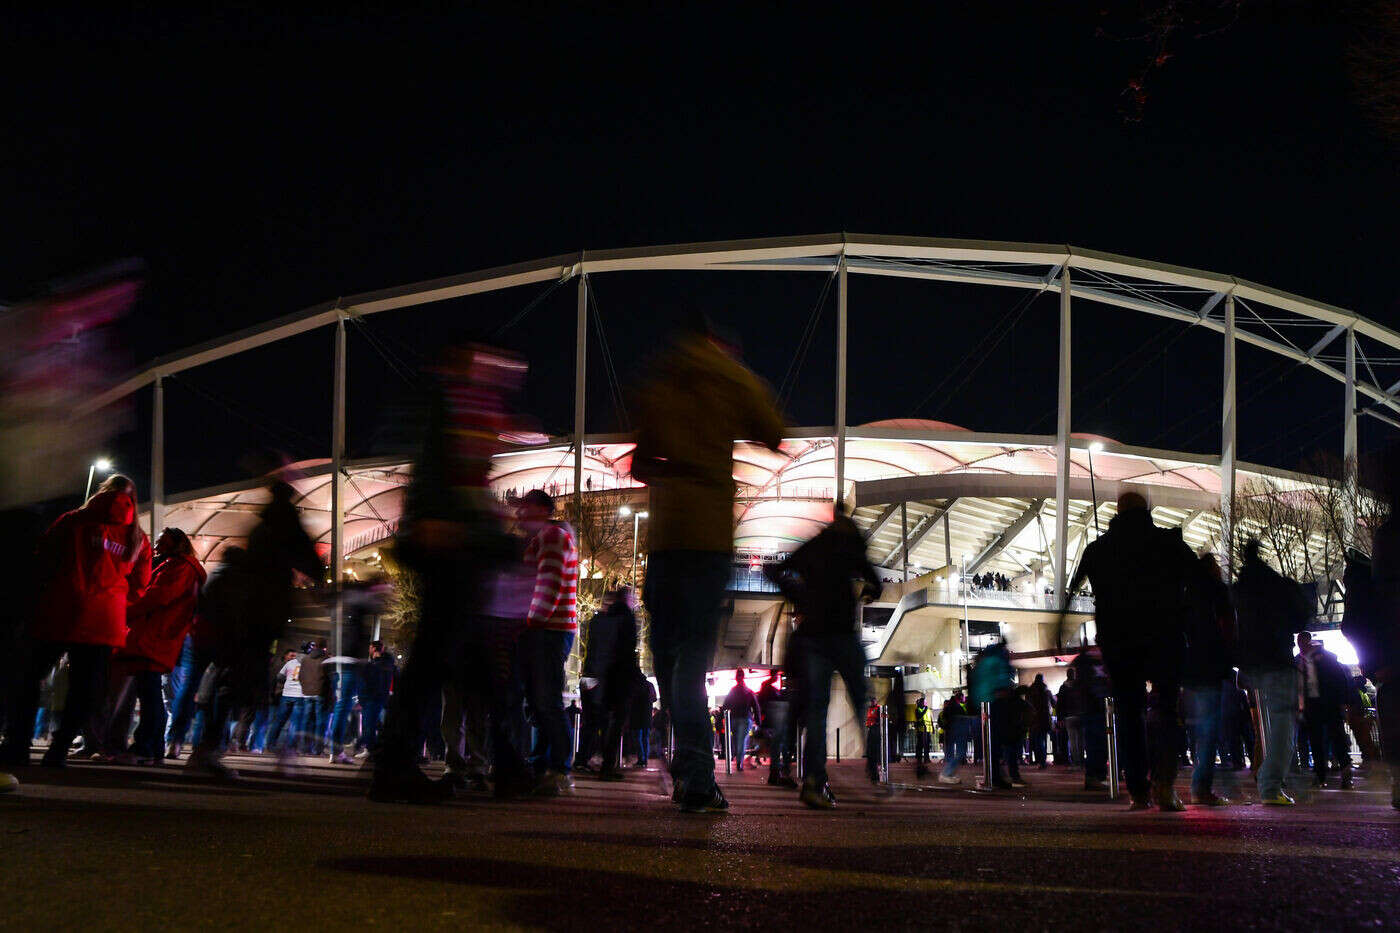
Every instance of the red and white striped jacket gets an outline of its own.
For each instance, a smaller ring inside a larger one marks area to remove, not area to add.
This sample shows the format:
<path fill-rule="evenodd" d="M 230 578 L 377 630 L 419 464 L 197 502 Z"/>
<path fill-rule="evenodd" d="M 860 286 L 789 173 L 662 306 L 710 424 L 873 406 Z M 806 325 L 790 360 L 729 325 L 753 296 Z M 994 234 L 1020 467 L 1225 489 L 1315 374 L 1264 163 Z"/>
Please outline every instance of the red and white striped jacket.
<path fill-rule="evenodd" d="M 577 629 L 578 552 L 572 528 L 564 522 L 552 522 L 537 533 L 527 547 L 524 558 L 527 565 L 532 564 L 536 567 L 534 591 L 527 619 L 527 627 L 573 632 Z"/>

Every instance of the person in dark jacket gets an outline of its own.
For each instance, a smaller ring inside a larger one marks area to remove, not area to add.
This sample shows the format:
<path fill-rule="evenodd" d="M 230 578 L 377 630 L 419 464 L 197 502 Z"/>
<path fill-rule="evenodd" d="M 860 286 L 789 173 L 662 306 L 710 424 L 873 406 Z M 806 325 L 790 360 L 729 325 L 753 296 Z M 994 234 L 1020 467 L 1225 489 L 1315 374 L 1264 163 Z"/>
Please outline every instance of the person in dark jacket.
<path fill-rule="evenodd" d="M 1205 806 L 1226 806 L 1230 800 L 1214 792 L 1215 763 L 1219 746 L 1221 718 L 1227 682 L 1233 677 L 1230 643 L 1235 627 L 1234 609 L 1218 563 L 1211 553 L 1198 558 L 1195 572 L 1188 580 L 1186 616 L 1187 655 L 1182 680 L 1188 722 L 1193 740 L 1191 794 L 1193 802 Z"/>
<path fill-rule="evenodd" d="M 638 627 L 631 603 L 632 591 L 630 587 L 622 587 L 605 595 L 602 607 L 589 621 L 587 650 L 585 655 L 581 682 L 588 682 L 587 702 L 593 706 L 592 718 L 602 734 L 600 780 L 619 781 L 624 779 L 620 766 L 620 746 L 629 706 L 640 675 L 637 658 Z"/>
<path fill-rule="evenodd" d="M 634 767 L 640 770 L 646 769 L 647 763 L 651 756 L 651 735 L 654 721 L 655 705 L 658 695 L 654 685 L 637 666 L 634 675 L 636 679 L 633 688 L 627 717 L 629 729 L 634 732 L 637 749 L 637 759 Z"/>
<path fill-rule="evenodd" d="M 360 693 L 361 719 L 360 735 L 356 745 L 357 749 L 373 750 L 376 745 L 384 711 L 388 703 L 397 673 L 396 663 L 392 654 L 387 651 L 382 640 L 370 642 L 368 660 L 364 670 L 364 678 Z"/>
<path fill-rule="evenodd" d="M 862 601 L 872 601 L 880 588 L 880 579 L 866 556 L 865 543 L 855 522 L 847 515 L 839 512 L 830 524 L 778 564 L 766 566 L 763 572 L 778 584 L 786 598 L 795 605 L 797 626 L 788 644 L 806 732 L 804 779 L 799 798 L 809 807 L 827 809 L 834 806 L 826 771 L 826 732 L 832 672 L 840 673 L 856 714 L 866 708 L 865 654 L 858 637 L 857 598 L 853 582 L 860 581 Z"/>
<path fill-rule="evenodd" d="M 1329 759 L 1335 759 L 1339 763 L 1341 788 L 1349 789 L 1353 786 L 1350 752 L 1350 741 L 1345 730 L 1343 708 L 1350 700 L 1352 691 L 1350 676 L 1335 654 L 1323 648 L 1322 643 L 1314 640 L 1311 632 L 1303 631 L 1296 637 L 1299 653 L 1296 662 L 1301 676 L 1303 703 L 1303 724 L 1312 754 L 1315 788 L 1327 787 Z"/>
<path fill-rule="evenodd" d="M 1028 692 L 1028 699 L 1030 706 L 1029 738 L 1032 761 L 1041 771 L 1047 768 L 1047 740 L 1051 733 L 1054 698 L 1044 680 L 1044 675 L 1037 673 Z"/>
<path fill-rule="evenodd" d="M 224 566 L 210 579 L 201 598 L 201 619 L 195 630 L 195 644 L 205 644 L 216 670 L 204 730 L 186 765 L 187 772 L 229 780 L 238 776 L 221 761 L 221 745 L 232 710 L 262 704 L 268 692 L 267 665 L 269 647 L 277 640 L 292 611 L 294 586 L 319 583 L 326 568 L 301 522 L 294 500 L 295 488 L 279 478 L 269 485 L 270 501 L 249 536 L 247 551 L 225 556 Z M 195 669 L 204 669 L 197 659 Z"/>
<path fill-rule="evenodd" d="M 744 671 L 740 668 L 736 673 L 736 682 L 721 703 L 721 713 L 726 715 L 730 730 L 725 748 L 726 755 L 733 755 L 736 770 L 742 771 L 747 754 L 749 733 L 760 717 L 760 710 L 756 695 L 747 685 Z"/>
<path fill-rule="evenodd" d="M 1250 540 L 1243 549 L 1241 568 L 1232 592 L 1236 609 L 1238 662 L 1240 669 L 1257 693 L 1264 754 L 1255 771 L 1260 800 L 1266 805 L 1291 806 L 1295 800 L 1283 790 L 1283 781 L 1295 752 L 1298 699 L 1297 672 L 1292 655 L 1293 634 L 1306 628 L 1312 617 L 1311 603 L 1296 583 L 1281 576 L 1262 560 L 1257 541 Z"/>
<path fill-rule="evenodd" d="M 790 775 L 789 759 L 791 752 L 789 744 L 791 706 L 788 685 L 780 680 L 780 672 L 775 668 L 757 692 L 762 728 L 768 740 L 770 763 L 768 784 L 796 789 L 798 785 Z"/>
<path fill-rule="evenodd" d="M 1183 540 L 1179 529 L 1156 528 L 1146 499 L 1137 492 L 1125 492 L 1119 497 L 1117 513 L 1104 534 L 1086 547 L 1068 590 L 1072 594 L 1086 578 L 1093 585 L 1098 642 L 1117 700 L 1119 744 L 1133 809 L 1145 809 L 1155 802 L 1162 810 L 1177 811 L 1184 809 L 1172 786 L 1178 769 L 1177 701 L 1185 643 L 1182 622 L 1185 585 L 1196 565 L 1194 556 Z M 1152 750 L 1152 766 L 1149 772 L 1146 708 L 1146 684 L 1149 680 L 1161 694 L 1153 732 L 1163 737 Z"/>

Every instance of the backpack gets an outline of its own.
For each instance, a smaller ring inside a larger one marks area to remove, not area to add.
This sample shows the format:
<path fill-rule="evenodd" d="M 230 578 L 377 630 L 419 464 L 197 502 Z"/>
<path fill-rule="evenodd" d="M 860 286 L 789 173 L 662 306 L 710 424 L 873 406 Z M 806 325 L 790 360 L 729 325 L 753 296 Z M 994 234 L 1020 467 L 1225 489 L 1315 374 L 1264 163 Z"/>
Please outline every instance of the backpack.
<path fill-rule="evenodd" d="M 1344 612 L 1340 627 L 1343 634 L 1356 650 L 1362 672 L 1369 678 L 1384 666 L 1389 647 L 1382 602 L 1372 576 L 1372 565 L 1369 557 L 1349 548 L 1347 553 L 1343 577 L 1344 597 Z"/>

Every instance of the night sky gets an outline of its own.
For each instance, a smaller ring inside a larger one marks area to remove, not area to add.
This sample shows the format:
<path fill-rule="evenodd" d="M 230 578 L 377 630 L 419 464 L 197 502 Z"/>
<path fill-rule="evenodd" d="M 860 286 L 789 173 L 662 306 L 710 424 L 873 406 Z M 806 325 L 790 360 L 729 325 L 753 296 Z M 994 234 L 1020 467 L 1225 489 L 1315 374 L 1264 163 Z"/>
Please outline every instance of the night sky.
<path fill-rule="evenodd" d="M 1070 6 L 1052 20 L 1012 14 L 977 21 L 863 6 L 698 7 L 688 12 L 373 12 L 330 3 L 318 14 L 75 11 L 3 13 L 9 99 L 0 112 L 0 190 L 9 232 L 0 255 L 0 302 L 23 300 L 59 279 L 124 256 L 144 259 L 149 282 L 122 332 L 134 364 L 336 296 L 587 248 L 845 231 L 1062 243 L 1226 273 L 1340 305 L 1400 329 L 1393 257 L 1400 225 L 1396 138 L 1367 102 L 1377 90 L 1356 63 L 1357 47 L 1376 40 L 1367 9 L 1280 18 L 1262 4 L 1198 3 Z M 1011 337 L 969 360 L 984 336 L 1024 298 L 1018 291 L 851 277 L 850 423 L 919 415 L 982 430 L 1053 432 L 1056 295 L 1031 303 Z M 332 333 L 327 329 L 175 377 L 167 391 L 170 491 L 240 479 L 243 452 L 267 444 L 298 458 L 328 455 Z M 1131 312 L 1076 303 L 1074 429 L 1154 446 L 1214 453 L 1218 446 L 1220 338 Z M 594 277 L 599 313 L 624 393 L 674 320 L 674 295 L 685 293 L 742 336 L 748 361 L 776 386 L 785 378 L 825 281 L 822 274 L 637 273 Z M 547 289 L 532 287 L 372 317 L 351 329 L 350 455 L 395 451 L 408 445 L 417 371 L 452 333 L 493 330 Z M 1242 458 L 1291 468 L 1315 449 L 1340 449 L 1340 385 L 1244 348 L 1241 366 Z M 557 289 L 501 338 L 532 359 L 525 409 L 552 433 L 570 429 L 574 292 Z M 829 297 L 786 409 L 796 424 L 832 423 L 835 301 Z M 136 396 L 131 429 L 103 447 L 146 488 L 149 390 Z M 590 350 L 589 430 L 626 428 L 595 333 Z M 1363 418 L 1362 452 L 1391 441 L 1391 428 Z M 1138 9 L 1180 11 L 1170 32 Z"/>

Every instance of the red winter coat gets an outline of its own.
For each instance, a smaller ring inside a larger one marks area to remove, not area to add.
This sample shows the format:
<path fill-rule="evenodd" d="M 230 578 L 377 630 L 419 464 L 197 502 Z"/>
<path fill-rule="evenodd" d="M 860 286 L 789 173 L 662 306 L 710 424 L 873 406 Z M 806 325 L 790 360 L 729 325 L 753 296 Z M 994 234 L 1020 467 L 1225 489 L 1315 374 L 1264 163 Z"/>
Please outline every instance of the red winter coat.
<path fill-rule="evenodd" d="M 142 668 L 167 673 L 171 671 L 179 657 L 183 641 L 193 622 L 198 595 L 206 577 L 206 572 L 195 556 L 186 555 L 167 559 L 157 566 L 143 595 L 129 606 L 127 612 L 128 630 L 124 646 L 117 654 L 122 661 L 136 660 L 150 662 Z"/>
<path fill-rule="evenodd" d="M 114 493 L 96 496 L 88 506 L 64 514 L 50 528 L 40 543 L 40 564 L 45 582 L 33 631 L 38 639 L 119 647 L 125 643 L 127 606 L 144 592 L 151 576 L 151 548 L 145 533 L 136 528 L 133 543 L 132 526 L 109 524 L 108 513 Z"/>

